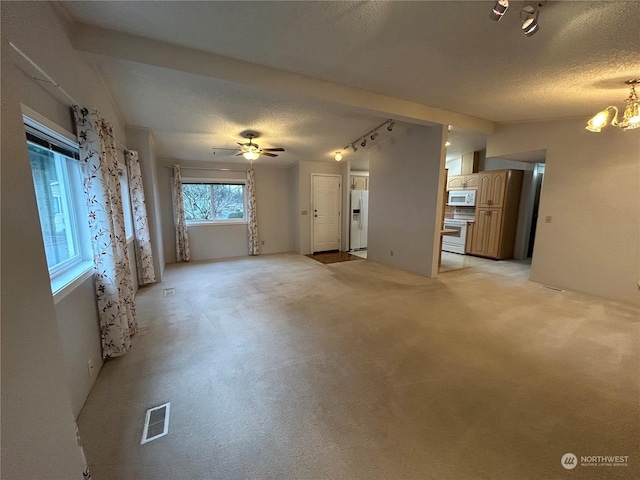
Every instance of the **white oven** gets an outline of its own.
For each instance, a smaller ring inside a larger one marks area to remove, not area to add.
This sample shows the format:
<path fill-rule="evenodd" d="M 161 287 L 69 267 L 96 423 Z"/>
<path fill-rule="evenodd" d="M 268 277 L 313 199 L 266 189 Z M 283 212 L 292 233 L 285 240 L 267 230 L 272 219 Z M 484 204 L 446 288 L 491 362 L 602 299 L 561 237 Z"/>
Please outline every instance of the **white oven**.
<path fill-rule="evenodd" d="M 475 206 L 476 190 L 467 190 L 465 191 L 449 191 L 448 198 L 448 206 L 457 206 L 470 207 Z"/>
<path fill-rule="evenodd" d="M 464 254 L 466 253 L 466 241 L 468 224 L 467 220 L 453 219 L 444 219 L 444 230 L 453 230 L 457 232 L 453 234 L 442 235 L 442 250 L 455 253 Z"/>

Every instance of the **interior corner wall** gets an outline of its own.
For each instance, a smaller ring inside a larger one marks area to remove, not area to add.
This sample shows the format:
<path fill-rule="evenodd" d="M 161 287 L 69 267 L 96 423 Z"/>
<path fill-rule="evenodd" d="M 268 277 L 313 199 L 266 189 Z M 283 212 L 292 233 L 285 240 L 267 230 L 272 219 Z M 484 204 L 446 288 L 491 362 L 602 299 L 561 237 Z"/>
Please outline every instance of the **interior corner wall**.
<path fill-rule="evenodd" d="M 640 207 L 640 135 L 635 131 L 625 132 L 612 126 L 597 134 L 584 130 L 585 121 L 573 119 L 497 126 L 496 132 L 488 138 L 487 157 L 507 155 L 520 152 L 547 149 L 547 153 L 539 209 L 539 220 L 551 216 L 551 222 L 538 221 L 531 270 L 531 280 L 554 287 L 581 292 L 636 305 L 640 304 L 638 285 L 640 274 L 640 224 L 637 213 Z"/>
<path fill-rule="evenodd" d="M 345 169 L 341 163 L 335 162 L 300 161 L 298 172 L 298 205 L 296 217 L 299 219 L 298 228 L 298 243 L 295 251 L 304 255 L 312 253 L 311 238 L 311 206 L 312 202 L 311 197 L 311 174 L 336 174 L 342 176 L 342 192 L 348 188 L 348 178 L 345 178 Z M 349 207 L 342 202 L 342 216 L 346 215 Z M 341 235 L 341 243 L 345 236 L 344 230 Z M 303 215 L 301 211 L 306 211 L 308 214 Z"/>
<path fill-rule="evenodd" d="M 441 126 L 428 127 L 416 125 L 394 134 L 388 141 L 378 145 L 370 151 L 368 259 L 428 277 L 437 276 L 437 260 L 438 256 L 442 200 L 442 190 L 444 186 L 443 170 L 445 165 L 443 147 L 446 130 Z"/>
<path fill-rule="evenodd" d="M 140 164 L 149 228 L 154 267 L 157 282 L 162 281 L 166 264 L 163 234 L 163 221 L 159 196 L 158 176 L 155 147 L 151 131 L 145 128 L 127 127 L 125 130 L 127 147 L 138 152 Z"/>
<path fill-rule="evenodd" d="M 78 444 L 64 348 L 60 336 L 65 331 L 61 320 L 72 320 L 87 328 L 71 328 L 79 337 L 96 325 L 95 304 L 86 299 L 74 307 L 72 319 L 56 319 L 58 313 L 53 301 L 22 119 L 21 103 L 68 131 L 74 131 L 69 102 L 54 88 L 32 80 L 26 72 L 29 68 L 7 43 L 12 41 L 58 82 L 81 104 L 96 107 L 112 125 L 117 139 L 124 140 L 124 128 L 92 66 L 72 48 L 68 36 L 69 26 L 49 2 L 1 2 L 1 123 L 1 223 L 2 322 L 1 349 L 2 439 L 2 479 L 47 478 L 81 479 L 85 467 L 81 449 Z M 72 293 L 81 296 L 88 282 Z M 88 342 L 99 342 L 99 338 L 89 338 Z"/>

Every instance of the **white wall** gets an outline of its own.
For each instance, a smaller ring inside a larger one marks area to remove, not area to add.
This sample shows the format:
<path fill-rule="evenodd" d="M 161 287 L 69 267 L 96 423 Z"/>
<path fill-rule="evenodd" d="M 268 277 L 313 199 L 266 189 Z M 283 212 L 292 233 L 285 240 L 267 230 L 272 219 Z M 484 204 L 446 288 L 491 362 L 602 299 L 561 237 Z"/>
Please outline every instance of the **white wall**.
<path fill-rule="evenodd" d="M 125 131 L 127 138 L 127 147 L 138 152 L 148 220 L 154 268 L 157 282 L 161 281 L 163 276 L 166 262 L 163 235 L 163 224 L 158 189 L 158 178 L 155 148 L 151 131 L 143 128 L 127 127 Z"/>
<path fill-rule="evenodd" d="M 70 395 L 69 380 L 73 375 L 59 334 L 65 335 L 64 342 L 84 343 L 92 350 L 98 340 L 95 336 L 95 304 L 88 301 L 91 283 L 84 283 L 56 309 L 52 297 L 22 121 L 20 102 L 67 130 L 74 131 L 68 102 L 53 88 L 36 82 L 16 67 L 29 69 L 8 44 L 11 40 L 32 58 L 82 104 L 97 107 L 113 125 L 116 138 L 124 141 L 124 130 L 96 72 L 71 46 L 67 36 L 68 27 L 51 4 L 40 2 L 1 2 L 2 62 L 1 92 L 2 108 L 1 243 L 2 313 L 2 479 L 49 478 L 81 479 L 85 463 L 75 435 L 74 406 L 79 404 L 78 397 Z M 77 337 L 71 340 L 69 332 Z"/>
<path fill-rule="evenodd" d="M 640 207 L 640 136 L 637 131 L 624 132 L 611 126 L 598 135 L 584 130 L 585 121 L 579 119 L 507 125 L 498 126 L 496 133 L 488 138 L 487 157 L 502 156 L 519 152 L 547 149 L 545 172 L 541 195 L 539 215 L 531 272 L 531 280 L 552 286 L 591 294 L 628 303 L 640 304 L 638 285 L 640 277 L 640 223 L 637 218 Z M 545 216 L 552 216 L 551 223 L 544 222 Z"/>
<path fill-rule="evenodd" d="M 266 254 L 290 251 L 292 247 L 290 234 L 292 230 L 291 223 L 291 206 L 290 169 L 257 165 L 254 166 L 259 241 L 261 242 L 260 253 Z M 183 178 L 235 179 L 246 180 L 246 164 L 227 164 L 217 163 L 213 165 L 202 162 L 182 161 L 163 159 L 158 162 L 158 188 L 163 228 L 164 255 L 168 262 L 175 262 L 175 238 L 172 199 L 172 190 L 173 173 L 170 167 L 175 163 L 181 164 L 181 174 Z M 248 230 L 247 223 L 237 224 L 201 225 L 188 227 L 191 257 L 193 261 L 244 256 L 248 255 Z M 207 168 L 225 168 L 244 171 L 220 171 L 202 169 Z"/>
<path fill-rule="evenodd" d="M 439 251 L 439 236 L 441 221 L 442 194 L 444 187 L 443 171 L 445 163 L 443 148 L 447 132 L 442 126 L 426 127 L 417 125 L 393 135 L 391 140 L 380 144 L 371 152 L 369 185 L 370 189 L 368 245 L 368 259 L 422 275 L 431 277 L 437 275 L 437 262 Z"/>

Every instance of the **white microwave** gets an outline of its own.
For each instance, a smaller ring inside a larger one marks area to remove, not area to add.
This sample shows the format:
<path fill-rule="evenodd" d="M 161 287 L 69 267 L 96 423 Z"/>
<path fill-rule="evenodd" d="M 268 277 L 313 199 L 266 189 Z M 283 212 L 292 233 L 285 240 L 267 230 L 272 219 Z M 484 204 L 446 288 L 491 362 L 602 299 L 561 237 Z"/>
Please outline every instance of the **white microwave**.
<path fill-rule="evenodd" d="M 449 191 L 448 198 L 448 206 L 475 206 L 476 194 L 476 190 L 468 190 L 464 191 Z"/>

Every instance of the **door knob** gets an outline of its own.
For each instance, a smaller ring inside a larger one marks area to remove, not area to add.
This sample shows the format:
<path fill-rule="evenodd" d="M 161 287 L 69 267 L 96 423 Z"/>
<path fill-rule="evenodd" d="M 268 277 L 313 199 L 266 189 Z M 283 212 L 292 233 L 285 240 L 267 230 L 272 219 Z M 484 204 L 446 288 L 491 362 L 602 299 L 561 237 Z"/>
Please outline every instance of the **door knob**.
<path fill-rule="evenodd" d="M 316 214 L 314 214 L 314 217 L 318 217 L 318 215 Z"/>

